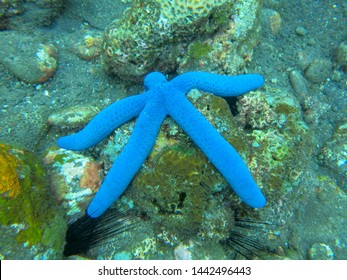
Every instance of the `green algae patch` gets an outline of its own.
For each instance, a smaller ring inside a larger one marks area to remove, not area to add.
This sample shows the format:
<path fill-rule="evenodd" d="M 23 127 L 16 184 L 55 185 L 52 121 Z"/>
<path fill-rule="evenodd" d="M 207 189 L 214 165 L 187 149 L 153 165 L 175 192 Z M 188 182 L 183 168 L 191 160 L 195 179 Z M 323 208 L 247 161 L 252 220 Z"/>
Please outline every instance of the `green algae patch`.
<path fill-rule="evenodd" d="M 189 55 L 190 55 L 192 59 L 200 59 L 207 56 L 212 51 L 212 47 L 206 43 L 196 42 L 192 44 L 191 44 L 189 48 Z"/>
<path fill-rule="evenodd" d="M 64 238 L 62 238 L 62 236 L 64 237 L 67 229 L 65 219 L 61 216 L 57 216 L 56 218 L 51 221 L 43 231 L 41 241 L 43 245 L 53 248 L 57 250 L 63 248 L 64 244 Z"/>
<path fill-rule="evenodd" d="M 16 234 L 13 236 L 18 243 L 25 243 L 28 245 L 40 244 L 42 241 L 43 234 L 50 223 L 62 217 L 61 213 L 52 198 L 49 187 L 45 169 L 42 164 L 39 158 L 25 150 L 19 149 L 6 145 L 0 144 L 0 161 L 5 157 L 14 159 L 17 165 L 11 165 L 11 169 L 8 176 L 13 176 L 14 172 L 18 179 L 18 186 L 15 187 L 20 190 L 16 196 L 11 195 L 11 191 L 8 191 L 0 193 L 0 223 L 4 226 L 8 226 L 17 230 Z M 3 175 L 0 179 L 2 185 L 8 178 Z M 64 228 L 65 223 L 60 219 L 59 225 Z M 64 239 L 64 234 L 61 234 L 60 239 Z M 62 248 L 53 248 L 58 250 Z"/>
<path fill-rule="evenodd" d="M 274 110 L 278 113 L 287 115 L 290 114 L 296 113 L 297 111 L 294 107 L 288 104 L 283 103 L 279 103 L 275 108 Z"/>

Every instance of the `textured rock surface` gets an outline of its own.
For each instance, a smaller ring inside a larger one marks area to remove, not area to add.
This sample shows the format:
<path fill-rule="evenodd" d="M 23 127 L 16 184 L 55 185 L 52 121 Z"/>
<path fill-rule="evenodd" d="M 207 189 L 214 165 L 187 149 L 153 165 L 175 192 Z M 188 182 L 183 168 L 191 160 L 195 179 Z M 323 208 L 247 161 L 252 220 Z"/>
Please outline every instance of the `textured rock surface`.
<path fill-rule="evenodd" d="M 103 42 L 101 34 L 100 34 L 96 32 L 88 32 L 88 33 L 84 35 L 82 39 L 78 40 L 80 41 L 74 45 L 74 51 L 78 57 L 84 60 L 91 60 L 101 55 L 102 51 L 102 46 Z"/>
<path fill-rule="evenodd" d="M 334 254 L 331 248 L 327 245 L 323 243 L 314 243 L 311 247 L 308 252 L 308 258 L 311 260 L 330 260 L 334 259 Z"/>
<path fill-rule="evenodd" d="M 181 238 L 185 238 L 200 231 L 208 230 L 211 237 L 217 240 L 227 235 L 232 223 L 228 223 L 214 231 L 213 222 L 204 224 L 205 211 L 210 212 L 209 218 L 218 224 L 222 224 L 222 220 L 231 221 L 232 212 L 222 206 L 217 209 L 211 201 L 213 194 L 222 191 L 226 186 L 225 180 L 208 161 L 204 155 L 186 135 L 171 119 L 166 119 L 163 125 L 155 146 L 144 166 L 133 181 L 133 186 L 129 188 L 128 195 L 122 197 L 120 203 L 122 208 L 129 208 L 135 205 L 137 210 L 146 214 L 153 221 L 153 225 L 160 231 L 162 226 L 174 235 Z M 210 121 L 216 125 L 217 129 L 229 139 L 233 139 L 239 131 L 236 123 L 228 123 L 231 115 L 226 102 L 211 95 L 202 95 L 197 91 L 193 91 L 192 97 L 196 102 L 198 108 L 205 113 Z M 124 125 L 115 132 L 114 137 L 108 144 L 104 153 L 108 159 L 105 165 L 110 165 L 131 134 L 133 126 Z M 218 203 L 224 204 L 219 199 Z M 244 151 L 239 146 L 239 150 Z M 223 210 L 227 210 L 222 215 Z"/>
<path fill-rule="evenodd" d="M 261 12 L 261 16 L 260 18 L 262 23 L 261 23 L 264 29 L 265 29 L 264 32 L 267 32 L 265 33 L 270 34 L 277 35 L 280 31 L 282 25 L 282 21 L 281 16 L 278 12 L 272 9 L 262 9 Z"/>
<path fill-rule="evenodd" d="M 151 225 L 155 232 L 162 232 L 162 238 L 172 238 L 171 243 L 186 242 L 188 238 L 198 235 L 200 239 L 216 242 L 227 238 L 234 225 L 234 210 L 241 202 L 236 198 L 224 179 L 189 138 L 171 119 L 167 118 L 164 122 L 154 148 L 146 162 L 122 197 L 116 204 L 119 209 L 126 209 L 133 208 L 149 218 Z M 261 91 L 251 92 L 239 98 L 238 107 L 239 115 L 233 117 L 225 100 L 209 94 L 202 94 L 193 89 L 188 96 L 193 103 L 234 147 L 243 158 L 250 169 L 257 183 L 262 189 L 270 202 L 279 199 L 294 186 L 300 185 L 302 172 L 300 170 L 305 163 L 298 164 L 295 160 L 306 134 L 306 125 L 302 122 L 300 107 L 288 93 L 272 90 L 266 94 Z M 117 129 L 103 152 L 107 170 L 131 135 L 134 124 L 132 122 Z"/>
<path fill-rule="evenodd" d="M 7 31 L 8 32 L 0 32 L 0 38 L 1 42 L 0 49 L 0 62 L 15 76 L 20 80 L 32 84 L 36 84 L 44 82 L 48 79 L 53 76 L 57 68 L 58 62 L 58 55 L 57 50 L 54 45 L 48 42 L 45 42 L 38 37 L 33 37 L 24 33 L 11 32 Z"/>
<path fill-rule="evenodd" d="M 63 206 L 70 221 L 78 217 L 82 216 L 94 193 L 96 192 L 100 185 L 101 177 L 101 166 L 89 157 L 62 149 L 51 147 L 45 153 L 44 160 L 50 172 L 51 189 L 54 195 L 55 201 Z"/>
<path fill-rule="evenodd" d="M 347 202 L 343 195 L 346 190 L 346 165 L 339 165 L 338 157 L 345 155 L 346 134 L 339 130 L 346 124 L 347 95 L 346 90 L 345 35 L 346 1 L 293 1 L 263 0 L 264 7 L 279 12 L 283 22 L 277 35 L 272 33 L 268 22 L 262 27 L 263 35 L 259 37 L 250 29 L 245 40 L 250 39 L 254 34 L 255 43 L 259 42 L 253 53 L 244 51 L 242 55 L 234 56 L 245 49 L 243 43 L 238 49 L 239 41 L 221 32 L 200 37 L 188 43 L 182 55 L 191 59 L 178 58 L 178 70 L 190 69 L 223 73 L 241 70 L 250 73 L 262 73 L 267 81 L 263 89 L 266 96 L 284 92 L 301 103 L 301 110 L 308 125 L 305 138 L 288 150 L 285 158 L 280 161 L 265 149 L 269 143 L 274 155 L 280 150 L 281 142 L 286 150 L 293 134 L 288 134 L 287 122 L 280 129 L 275 121 L 269 127 L 241 108 L 243 104 L 251 105 L 263 117 L 270 104 L 253 105 L 253 101 L 264 99 L 253 95 L 250 100 L 239 100 L 240 119 L 236 121 L 246 134 L 253 134 L 255 138 L 239 138 L 253 149 L 244 158 L 260 165 L 252 164 L 252 170 L 265 170 L 263 164 L 269 160 L 278 165 L 287 166 L 287 159 L 292 165 L 292 174 L 295 184 L 286 184 L 287 195 L 276 196 L 277 190 L 266 184 L 272 172 L 257 176 L 257 181 L 264 185 L 265 190 L 271 189 L 271 193 L 266 195 L 270 203 L 255 216 L 244 205 L 240 208 L 246 212 L 244 217 L 259 222 L 268 220 L 273 234 L 260 239 L 261 244 L 279 242 L 276 252 L 285 258 L 304 259 L 309 258 L 309 250 L 315 244 L 324 244 L 332 250 L 335 259 L 347 259 L 346 223 Z M 0 137 L 2 142 L 13 143 L 39 153 L 55 143 L 57 138 L 64 133 L 47 124 L 47 117 L 62 108 L 82 104 L 92 105 L 103 108 L 115 100 L 143 91 L 143 87 L 127 83 L 113 77 L 106 76 L 97 58 L 85 61 L 76 56 L 75 45 L 88 46 L 84 39 L 87 34 L 94 38 L 95 25 L 100 33 L 104 27 L 117 17 L 107 18 L 100 14 L 105 10 L 94 8 L 110 4 L 117 5 L 117 0 L 94 1 L 66 0 L 65 3 L 75 2 L 75 7 L 69 7 L 47 28 L 32 28 L 21 22 L 27 33 L 46 38 L 39 43 L 54 42 L 59 49 L 59 67 L 52 79 L 42 84 L 35 86 L 19 81 L 0 63 Z M 201 236 L 192 236 L 193 242 L 181 242 L 172 238 L 169 231 L 155 232 L 152 228 L 157 229 L 150 219 L 142 219 L 138 227 L 118 236 L 108 244 L 109 248 L 100 247 L 94 258 L 109 258 L 132 259 L 136 258 L 159 259 L 175 259 L 174 248 L 180 249 L 180 257 L 191 254 L 191 258 L 231 259 L 236 255 L 227 253 L 231 248 Z M 314 59 L 328 59 L 334 63 L 331 77 L 322 83 L 312 83 L 306 79 L 307 95 L 295 95 L 288 81 L 288 73 L 294 69 L 304 76 L 304 72 Z M 20 258 L 30 250 L 30 257 L 34 258 L 39 253 L 37 247 L 18 243 L 13 237 L 22 225 L 14 225 L 14 229 L 4 225 L 1 229 L 1 238 L 5 238 L 0 251 L 0 258 L 12 248 L 11 257 Z M 234 17 L 229 24 L 243 26 L 241 14 L 247 19 L 253 18 L 246 5 L 253 1 L 234 1 L 244 12 Z M 0 2 L 0 19 L 6 13 L 13 13 L 12 20 L 16 19 L 17 8 L 13 6 L 4 12 L 4 4 L 17 2 L 8 0 Z M 111 136 L 121 142 L 132 132 L 131 124 Z M 105 158 L 98 155 L 104 147 L 103 142 L 96 147 L 83 153 L 88 156 L 92 155 L 99 161 Z M 137 207 L 127 195 L 114 207 Z M 259 237 L 261 231 L 247 229 L 246 234 Z M 299 26 L 306 35 L 301 37 L 296 31 Z M 283 179 L 270 181 L 281 186 Z M 235 100 L 230 103 L 236 116 Z M 273 126 L 275 134 L 265 134 Z M 205 221 L 213 221 L 213 216 L 207 216 Z M 107 14 L 117 12 L 113 7 Z M 50 252 L 46 252 L 41 258 L 49 256 Z M 269 138 L 257 137 L 262 133 Z M 281 116 L 276 109 L 274 116 Z M 246 151 L 239 146 L 239 152 Z M 1 39 L 0 45 L 7 43 Z M 205 233 L 209 224 L 205 224 Z M 218 213 L 217 205 L 214 214 Z M 235 258 L 245 258 L 239 255 Z"/>
<path fill-rule="evenodd" d="M 44 168 L 39 159 L 27 151 L 2 144 L 0 144 L 0 238 L 1 258 L 6 259 L 61 259 L 64 242 L 66 225 L 61 209 L 57 207 L 52 198 L 49 190 L 47 176 Z"/>
<path fill-rule="evenodd" d="M 289 80 L 293 89 L 295 93 L 297 98 L 302 102 L 307 95 L 308 95 L 308 91 L 305 78 L 303 76 L 300 72 L 301 71 L 293 70 L 289 72 Z"/>
<path fill-rule="evenodd" d="M 215 52 L 211 57 L 216 57 L 216 51 L 221 56 L 230 50 L 230 44 L 234 52 L 240 53 L 242 48 L 241 42 L 245 40 L 250 30 L 254 29 L 256 17 L 259 6 L 259 1 L 248 1 L 244 5 L 244 1 L 222 0 L 184 1 L 135 0 L 132 4 L 131 8 L 126 11 L 121 18 L 114 21 L 105 31 L 105 61 L 110 71 L 125 79 L 139 80 L 146 74 L 155 69 L 167 73 L 175 70 L 180 62 L 182 71 L 191 69 L 187 57 L 183 59 L 184 63 L 178 61 L 192 50 L 191 46 L 188 51 L 187 45 L 195 40 L 202 41 L 205 35 L 214 33 L 221 28 L 226 28 L 227 34 L 220 33 L 215 42 L 215 46 L 207 47 Z M 220 58 L 218 64 L 226 64 L 233 59 Z M 205 55 L 206 51 L 197 50 L 193 56 Z M 238 44 L 231 44 L 230 40 L 237 40 Z M 220 43 L 228 36 L 229 42 Z M 223 50 L 216 50 L 222 46 Z"/>
<path fill-rule="evenodd" d="M 332 73 L 332 63 L 330 60 L 324 59 L 316 59 L 312 61 L 308 67 L 305 72 L 305 77 L 310 81 L 314 83 L 321 83 L 325 81 Z"/>
<path fill-rule="evenodd" d="M 287 211 L 283 216 L 285 224 L 281 231 L 284 232 L 290 228 L 292 233 L 285 237 L 290 244 L 303 244 L 300 246 L 293 248 L 299 255 L 290 257 L 296 259 L 300 256 L 304 259 L 310 258 L 315 259 L 338 259 L 346 254 L 347 250 L 347 238 L 344 229 L 347 222 L 347 198 L 346 193 L 337 186 L 334 179 L 327 176 L 317 176 L 315 183 L 309 185 L 304 188 L 300 187 L 294 189 L 287 198 L 289 203 Z"/>
<path fill-rule="evenodd" d="M 232 9 L 225 9 L 226 15 L 221 14 L 219 20 L 223 23 L 216 33 L 208 36 L 209 38 L 204 34 L 188 42 L 188 48 L 184 52 L 182 58 L 179 58 L 179 65 L 178 72 L 181 73 L 189 71 L 198 71 L 202 68 L 206 71 L 230 74 L 238 74 L 246 71 L 246 64 L 252 60 L 253 49 L 258 43 L 259 39 L 259 14 L 261 6 L 261 1 L 255 0 L 247 1 L 229 1 L 233 2 Z"/>
<path fill-rule="evenodd" d="M 65 127 L 74 128 L 81 127 L 87 124 L 99 111 L 97 107 L 95 106 L 79 105 L 75 105 L 77 106 L 68 107 L 55 112 L 48 117 L 48 123 L 51 125 L 57 126 L 60 128 L 67 128 Z"/>

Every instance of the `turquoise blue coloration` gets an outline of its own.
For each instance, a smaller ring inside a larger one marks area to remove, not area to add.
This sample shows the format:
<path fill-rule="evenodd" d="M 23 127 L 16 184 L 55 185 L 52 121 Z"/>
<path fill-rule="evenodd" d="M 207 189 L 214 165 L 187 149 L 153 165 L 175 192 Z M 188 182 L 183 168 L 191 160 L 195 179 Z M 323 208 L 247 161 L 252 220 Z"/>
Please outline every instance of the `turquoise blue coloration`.
<path fill-rule="evenodd" d="M 185 131 L 225 178 L 238 196 L 251 207 L 258 208 L 263 207 L 266 203 L 265 198 L 253 179 L 246 165 L 236 151 L 218 132 L 208 121 L 188 100 L 185 96 L 190 89 L 194 88 L 212 93 L 219 96 L 236 96 L 246 93 L 263 85 L 265 81 L 261 75 L 252 74 L 233 76 L 225 76 L 202 72 L 189 72 L 178 76 L 169 82 L 162 73 L 152 72 L 145 77 L 144 83 L 146 91 L 141 94 L 123 99 L 112 104 L 103 110 L 81 131 L 75 134 L 58 139 L 58 145 L 62 148 L 74 150 L 82 150 L 94 146 L 105 138 L 116 128 L 128 120 L 138 116 L 133 132 L 128 142 L 112 166 L 99 190 L 90 204 L 87 210 L 88 215 L 95 218 L 101 215 L 124 191 L 143 163 L 154 146 L 161 124 L 167 115 L 171 116 L 181 128 Z"/>

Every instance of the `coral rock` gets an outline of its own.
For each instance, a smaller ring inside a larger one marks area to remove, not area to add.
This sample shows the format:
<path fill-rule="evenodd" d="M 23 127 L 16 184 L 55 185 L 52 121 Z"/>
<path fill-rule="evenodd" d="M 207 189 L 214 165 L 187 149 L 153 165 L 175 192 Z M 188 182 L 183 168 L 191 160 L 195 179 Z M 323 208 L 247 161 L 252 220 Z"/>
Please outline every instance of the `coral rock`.
<path fill-rule="evenodd" d="M 8 145 L 0 144 L 0 238 L 0 243 L 1 253 L 4 259 L 40 259 L 44 258 L 55 259 L 60 259 L 62 256 L 63 245 L 65 234 L 66 224 L 61 211 L 54 202 L 50 193 L 45 169 L 40 160 L 35 156 L 26 150 L 18 149 Z"/>
<path fill-rule="evenodd" d="M 313 61 L 312 61 L 310 65 L 308 67 L 305 72 L 305 77 L 310 81 L 314 83 L 321 83 L 325 81 L 332 73 L 332 63 L 330 60 L 324 59 L 317 59 Z"/>
<path fill-rule="evenodd" d="M 104 44 L 105 53 L 104 57 L 109 70 L 124 79 L 141 80 L 143 76 L 154 69 L 165 72 L 169 72 L 178 68 L 178 61 L 187 51 L 186 43 L 192 42 L 196 38 L 205 34 L 213 34 L 220 28 L 233 23 L 232 17 L 236 23 L 236 28 L 230 28 L 229 38 L 234 39 L 238 37 L 238 41 L 244 40 L 253 26 L 259 5 L 258 0 L 242 3 L 244 1 L 220 0 L 188 1 L 178 0 L 174 1 L 144 0 L 134 0 L 130 9 L 126 10 L 122 17 L 116 20 L 106 29 Z M 216 43 L 216 49 L 223 40 L 218 39 Z M 228 61 L 232 61 L 231 57 Z"/>
<path fill-rule="evenodd" d="M 48 123 L 51 125 L 57 126 L 60 128 L 67 128 L 65 127 L 74 128 L 79 127 L 84 125 L 88 122 L 99 112 L 98 108 L 94 106 L 80 105 L 76 105 L 74 106 L 65 108 L 58 110 L 50 115 L 48 118 Z"/>
<path fill-rule="evenodd" d="M 102 51 L 102 45 L 103 43 L 102 36 L 98 34 L 86 34 L 81 41 L 77 43 L 74 47 L 77 56 L 84 60 L 91 60 L 101 55 Z"/>
<path fill-rule="evenodd" d="M 330 260 L 334 259 L 334 254 L 331 248 L 327 245 L 323 243 L 314 243 L 309 250 L 308 255 L 309 259 L 312 260 Z"/>
<path fill-rule="evenodd" d="M 232 195 L 225 180 L 221 175 L 189 138 L 171 119 L 167 118 L 164 122 L 155 145 L 144 165 L 134 179 L 132 185 L 125 193 L 126 201 L 132 200 L 136 209 L 150 218 L 159 233 L 163 228 L 170 232 L 170 236 L 174 236 L 179 240 L 184 240 L 190 236 L 199 233 L 216 241 L 227 237 L 233 222 L 231 209 L 224 206 L 223 198 L 237 201 L 239 199 L 228 197 Z M 247 154 L 247 147 L 242 140 L 242 136 L 236 122 L 233 118 L 226 102 L 221 98 L 206 94 L 202 94 L 193 89 L 188 95 L 195 105 L 226 139 L 242 154 Z M 103 153 L 110 159 L 105 159 L 107 166 L 121 149 L 120 144 L 126 142 L 121 139 L 123 134 L 126 140 L 131 132 L 121 127 L 116 131 L 115 136 L 107 145 L 107 150 Z M 123 199 L 117 202 L 120 208 L 124 207 Z M 220 204 L 217 208 L 212 202 L 215 198 Z M 204 223 L 207 214 L 209 219 Z M 218 200 L 215 196 L 219 196 Z"/>
<path fill-rule="evenodd" d="M 101 180 L 101 166 L 98 164 L 91 158 L 69 151 L 52 147 L 45 152 L 44 161 L 50 170 L 51 182 L 51 187 L 57 202 L 65 207 L 67 216 L 71 219 L 81 215 L 90 201 L 93 195 L 99 188 Z"/>

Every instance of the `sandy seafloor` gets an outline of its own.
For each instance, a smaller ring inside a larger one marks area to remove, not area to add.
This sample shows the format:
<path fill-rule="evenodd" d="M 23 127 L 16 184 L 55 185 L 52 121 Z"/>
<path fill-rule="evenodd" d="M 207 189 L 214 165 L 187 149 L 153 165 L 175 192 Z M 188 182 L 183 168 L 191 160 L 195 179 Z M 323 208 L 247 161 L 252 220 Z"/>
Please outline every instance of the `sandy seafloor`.
<path fill-rule="evenodd" d="M 50 27 L 40 29 L 41 36 L 53 39 L 59 49 L 59 66 L 53 77 L 39 86 L 27 84 L 19 81 L 0 63 L 0 142 L 18 146 L 39 154 L 55 142 L 60 135 L 58 130 L 47 125 L 47 117 L 60 108 L 80 104 L 96 105 L 101 109 L 114 100 L 143 91 L 143 86 L 139 84 L 126 83 L 120 79 L 107 75 L 98 60 L 88 61 L 81 60 L 71 51 L 76 35 L 87 22 L 88 12 L 82 13 L 78 10 L 78 6 L 70 3 L 75 1 L 68 1 L 65 10 Z M 255 49 L 252 59 L 247 67 L 248 71 L 263 74 L 267 83 L 275 84 L 277 88 L 293 92 L 287 73 L 292 69 L 297 68 L 296 53 L 303 50 L 315 56 L 332 60 L 334 49 L 343 41 L 347 39 L 346 26 L 346 1 L 341 0 L 274 1 L 269 0 L 264 2 L 264 8 L 276 9 L 282 17 L 282 24 L 279 34 L 274 35 L 263 29 L 261 40 Z M 334 250 L 334 259 L 347 259 L 347 212 L 341 216 L 341 210 L 327 202 L 323 205 L 318 201 L 299 201 L 294 193 L 291 201 L 286 200 L 290 214 L 281 213 L 286 220 L 286 233 L 285 241 L 295 246 L 301 246 L 301 251 L 305 253 L 314 242 L 320 241 L 330 244 Z M 328 169 L 318 164 L 317 155 L 319 149 L 330 139 L 337 127 L 347 121 L 347 109 L 346 69 L 339 69 L 339 79 L 328 78 L 325 82 L 317 84 L 307 83 L 309 95 L 314 96 L 316 120 L 308 124 L 313 136 L 311 140 L 315 143 L 316 150 L 312 153 L 301 187 L 315 186 L 317 174 L 329 176 L 334 180 L 334 174 Z M 347 192 L 345 173 L 335 182 L 343 191 Z M 307 33 L 302 37 L 295 31 L 297 27 L 304 27 Z M 127 6 L 119 6 L 118 15 Z M 338 239 L 341 244 L 333 244 Z M 326 232 L 326 226 L 331 229 Z M 333 220 L 338 215 L 339 219 Z"/>

